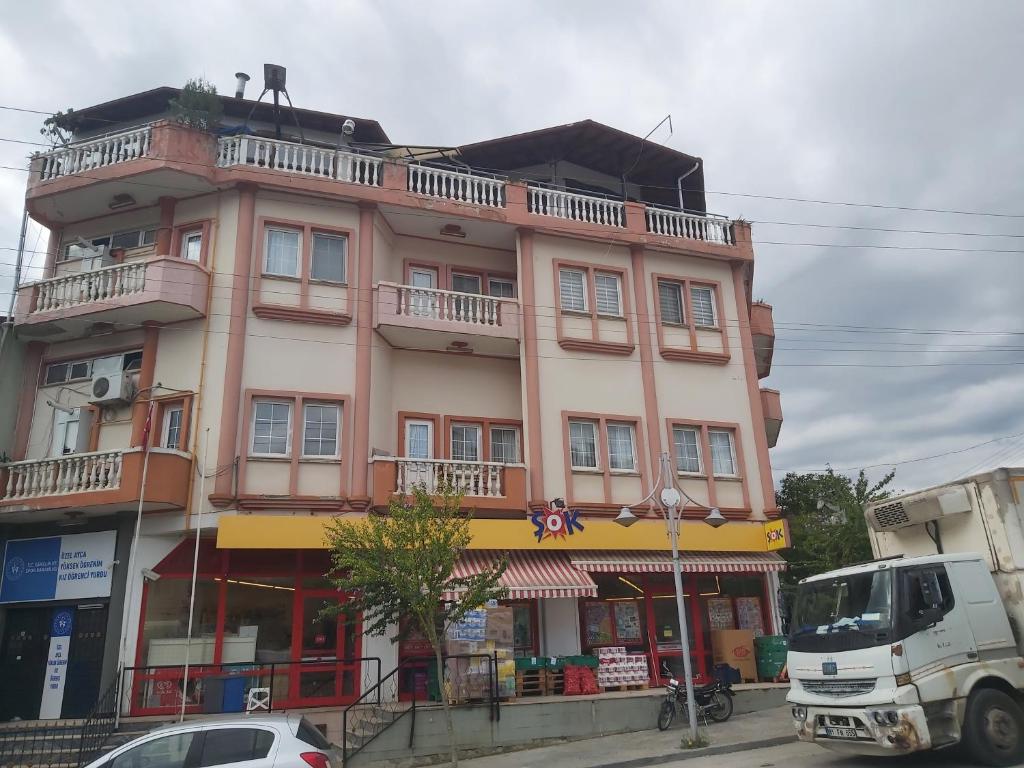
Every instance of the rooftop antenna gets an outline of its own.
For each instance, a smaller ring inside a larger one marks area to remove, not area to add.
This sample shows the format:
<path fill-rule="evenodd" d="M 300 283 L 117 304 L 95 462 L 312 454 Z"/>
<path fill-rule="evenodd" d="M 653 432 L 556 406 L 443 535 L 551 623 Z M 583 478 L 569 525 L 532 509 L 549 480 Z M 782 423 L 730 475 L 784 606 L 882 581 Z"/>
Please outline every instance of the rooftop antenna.
<path fill-rule="evenodd" d="M 282 139 L 281 126 L 280 103 L 279 96 L 283 93 L 287 101 L 300 136 L 300 141 L 304 143 L 304 135 L 295 110 L 286 87 L 286 68 L 276 64 L 264 63 L 264 88 L 259 97 L 254 104 L 246 120 L 247 125 L 257 106 L 269 91 L 273 92 L 275 134 L 277 140 Z"/>

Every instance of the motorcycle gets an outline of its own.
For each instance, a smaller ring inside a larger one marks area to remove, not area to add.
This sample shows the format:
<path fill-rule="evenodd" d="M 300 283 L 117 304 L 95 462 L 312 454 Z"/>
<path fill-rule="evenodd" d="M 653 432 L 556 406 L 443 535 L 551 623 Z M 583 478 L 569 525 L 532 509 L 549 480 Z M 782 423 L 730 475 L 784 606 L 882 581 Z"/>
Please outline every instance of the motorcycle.
<path fill-rule="evenodd" d="M 709 684 L 701 686 L 694 685 L 694 696 L 697 718 L 715 722 L 726 722 L 733 713 L 733 693 L 730 683 L 716 680 Z M 670 679 L 666 687 L 666 697 L 661 706 L 657 723 L 659 730 L 667 730 L 674 720 L 677 709 L 685 713 L 687 709 L 687 696 L 685 684 L 671 676 L 671 672 L 663 665 L 664 675 Z"/>

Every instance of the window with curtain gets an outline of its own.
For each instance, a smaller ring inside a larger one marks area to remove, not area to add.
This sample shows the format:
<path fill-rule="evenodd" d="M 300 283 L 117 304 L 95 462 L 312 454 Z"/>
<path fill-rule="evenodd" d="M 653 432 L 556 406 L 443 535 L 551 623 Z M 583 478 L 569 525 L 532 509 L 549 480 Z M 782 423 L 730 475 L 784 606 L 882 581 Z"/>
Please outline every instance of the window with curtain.
<path fill-rule="evenodd" d="M 561 269 L 559 273 L 560 299 L 561 309 L 565 310 L 582 312 L 587 311 L 585 276 L 582 270 Z"/>
<path fill-rule="evenodd" d="M 678 473 L 697 473 L 701 472 L 698 432 L 697 428 L 676 426 L 673 429 L 673 439 Z"/>
<path fill-rule="evenodd" d="M 432 436 L 432 425 L 428 422 L 420 422 L 406 421 L 406 454 L 409 459 L 427 459 L 432 457 L 432 448 L 431 444 Z"/>
<path fill-rule="evenodd" d="M 335 457 L 339 456 L 338 445 L 340 407 L 335 404 L 304 404 L 304 424 L 303 455 L 313 457 Z"/>
<path fill-rule="evenodd" d="M 291 403 L 272 401 L 254 401 L 253 409 L 252 450 L 253 455 L 288 455 L 290 446 Z"/>
<path fill-rule="evenodd" d="M 264 272 L 271 275 L 294 277 L 299 277 L 299 255 L 301 244 L 301 235 L 300 231 L 271 228 L 266 230 L 266 242 Z"/>
<path fill-rule="evenodd" d="M 691 311 L 693 316 L 694 324 L 699 327 L 713 327 L 717 326 L 714 304 L 714 292 L 711 287 L 699 286 L 691 286 Z"/>
<path fill-rule="evenodd" d="M 626 424 L 611 424 L 607 424 L 609 459 L 609 466 L 611 470 L 628 471 L 636 471 L 636 461 L 634 443 L 634 429 L 632 425 Z"/>
<path fill-rule="evenodd" d="M 343 236 L 314 233 L 312 237 L 312 258 L 310 275 L 311 279 L 342 283 L 346 281 L 347 238 Z"/>
<path fill-rule="evenodd" d="M 480 460 L 479 449 L 480 427 L 476 425 L 462 425 L 456 424 L 451 426 L 451 459 L 459 461 L 475 462 Z"/>
<path fill-rule="evenodd" d="M 509 463 L 518 463 L 518 430 L 513 427 L 491 427 L 490 432 L 490 460 L 494 462 Z"/>
<path fill-rule="evenodd" d="M 733 476 L 737 475 L 734 437 L 732 431 L 724 430 L 709 430 L 708 434 L 713 464 L 714 475 Z"/>
<path fill-rule="evenodd" d="M 570 453 L 571 464 L 572 468 L 593 469 L 598 468 L 597 455 L 597 445 L 596 424 L 591 421 L 570 420 L 569 425 Z"/>
<path fill-rule="evenodd" d="M 201 259 L 202 247 L 202 230 L 185 233 L 182 235 L 181 246 L 181 258 L 190 261 L 198 263 Z"/>
<path fill-rule="evenodd" d="M 663 324 L 681 325 L 684 320 L 682 294 L 682 286 L 678 283 L 659 280 L 658 284 L 661 319 Z"/>
<path fill-rule="evenodd" d="M 602 273 L 595 273 L 594 277 L 595 287 L 595 297 L 598 313 L 603 315 L 622 316 L 622 308 L 620 292 L 620 280 L 617 275 Z"/>

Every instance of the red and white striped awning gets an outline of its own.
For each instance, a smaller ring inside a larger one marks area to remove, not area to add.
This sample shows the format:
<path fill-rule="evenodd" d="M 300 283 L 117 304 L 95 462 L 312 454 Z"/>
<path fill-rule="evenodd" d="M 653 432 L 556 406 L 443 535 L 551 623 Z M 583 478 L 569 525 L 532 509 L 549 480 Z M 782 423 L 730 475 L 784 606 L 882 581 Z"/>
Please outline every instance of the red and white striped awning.
<path fill-rule="evenodd" d="M 499 583 L 508 589 L 508 599 L 579 597 L 597 597 L 597 586 L 586 572 L 573 566 L 563 552 L 517 550 L 504 553 L 492 550 L 465 550 L 456 566 L 453 577 L 468 577 L 488 568 L 504 554 L 508 557 L 508 566 Z M 456 594 L 448 592 L 443 599 L 453 599 Z"/>
<path fill-rule="evenodd" d="M 650 573 L 672 572 L 671 553 L 662 551 L 592 551 L 571 551 L 570 559 L 573 566 L 587 572 Z M 783 571 L 787 565 L 786 561 L 776 553 L 758 553 L 680 552 L 681 570 L 688 573 L 730 573 Z"/>

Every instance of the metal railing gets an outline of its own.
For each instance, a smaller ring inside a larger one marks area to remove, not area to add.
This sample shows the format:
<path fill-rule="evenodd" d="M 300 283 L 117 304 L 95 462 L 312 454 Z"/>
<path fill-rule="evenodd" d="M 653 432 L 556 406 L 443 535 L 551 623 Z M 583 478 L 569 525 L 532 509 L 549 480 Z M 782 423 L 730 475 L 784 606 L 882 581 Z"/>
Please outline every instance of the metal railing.
<path fill-rule="evenodd" d="M 2 499 L 6 501 L 47 496 L 116 489 L 120 487 L 123 456 L 122 450 L 70 454 L 60 457 L 8 463 L 0 467 L 7 472 L 7 480 Z"/>
<path fill-rule="evenodd" d="M 0 768 L 11 768 L 29 766 L 36 768 L 65 768 L 85 765 L 97 755 L 115 730 L 115 710 L 117 698 L 116 678 L 102 695 L 84 720 L 57 720 L 37 721 L 0 725 Z"/>
<path fill-rule="evenodd" d="M 433 288 L 427 288 L 381 282 L 380 285 L 385 285 L 395 290 L 397 295 L 396 313 L 401 316 L 418 317 L 475 325 L 501 326 L 501 302 L 515 301 L 513 299 L 477 294 L 470 294 Z"/>
<path fill-rule="evenodd" d="M 480 462 L 445 459 L 422 459 L 396 458 L 397 472 L 397 492 L 403 494 L 411 494 L 415 486 L 423 487 L 428 493 L 435 494 L 446 488 L 467 496 L 499 498 L 505 496 L 504 483 L 504 470 L 507 464 L 496 462 Z"/>
<path fill-rule="evenodd" d="M 135 261 L 94 270 L 70 274 L 36 283 L 36 296 L 30 312 L 38 312 L 60 310 L 138 293 L 144 291 L 147 262 Z"/>
<path fill-rule="evenodd" d="M 148 154 L 151 140 L 151 126 L 145 126 L 74 144 L 41 154 L 40 179 L 47 180 L 95 169 L 143 157 Z"/>
<path fill-rule="evenodd" d="M 414 743 L 417 709 L 430 702 L 429 683 L 422 692 L 415 682 L 410 686 L 404 685 L 403 672 L 424 669 L 432 665 L 436 671 L 436 658 L 431 656 L 405 658 L 375 686 L 367 690 L 355 701 L 342 711 L 342 748 L 344 764 L 407 714 L 412 715 L 408 745 L 411 750 Z M 497 653 L 489 654 L 472 654 L 442 655 L 442 665 L 445 670 L 444 679 L 437 679 L 436 697 L 447 696 L 453 706 L 486 704 L 490 709 L 490 721 L 500 721 L 500 700 L 497 676 Z M 461 690 L 453 690 L 453 686 L 475 677 L 476 683 Z M 479 674 L 479 666 L 487 667 L 484 675 Z M 469 673 L 475 667 L 475 674 Z"/>
<path fill-rule="evenodd" d="M 377 156 L 251 136 L 235 136 L 218 139 L 217 167 L 227 167 L 239 165 L 270 169 L 370 186 L 380 186 L 382 182 L 382 160 Z"/>
<path fill-rule="evenodd" d="M 467 172 L 463 172 L 411 163 L 408 167 L 408 188 L 410 192 L 473 204 L 494 207 L 506 207 L 505 189 L 506 179 Z"/>
<path fill-rule="evenodd" d="M 528 186 L 528 211 L 533 214 L 549 216 L 589 223 L 617 227 L 625 227 L 625 208 L 622 201 L 599 196 L 566 191 L 531 182 Z"/>
<path fill-rule="evenodd" d="M 376 687 L 381 675 L 380 657 L 347 657 L 335 659 L 271 662 L 197 663 L 189 667 L 186 677 L 184 665 L 139 666 L 124 668 L 122 689 L 127 697 L 127 710 L 132 716 L 176 714 L 181 710 L 183 694 L 186 714 L 214 714 L 251 711 L 263 712 L 296 707 L 338 707 L 357 697 L 360 689 Z"/>
<path fill-rule="evenodd" d="M 646 214 L 647 231 L 654 234 L 702 241 L 726 245 L 735 245 L 735 236 L 732 222 L 727 218 L 713 215 L 688 213 L 678 210 L 656 207 L 649 204 L 645 206 Z"/>

